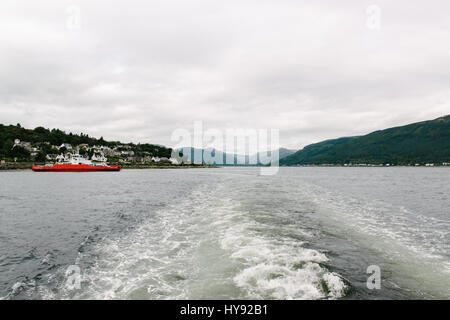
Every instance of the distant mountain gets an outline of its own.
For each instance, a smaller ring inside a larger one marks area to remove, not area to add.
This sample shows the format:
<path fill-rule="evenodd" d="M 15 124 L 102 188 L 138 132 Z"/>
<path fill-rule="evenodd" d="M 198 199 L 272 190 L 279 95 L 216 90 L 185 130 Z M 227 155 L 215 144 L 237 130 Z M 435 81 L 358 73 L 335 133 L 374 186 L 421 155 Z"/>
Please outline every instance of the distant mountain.
<path fill-rule="evenodd" d="M 399 165 L 450 162 L 450 114 L 436 119 L 377 131 L 363 136 L 347 137 L 329 140 L 309 145 L 280 161 L 280 165 L 326 164 L 392 164 Z"/>
<path fill-rule="evenodd" d="M 199 159 L 204 159 L 201 161 L 205 164 L 212 163 L 208 158 L 210 155 L 215 159 L 222 159 L 222 165 L 261 165 L 261 158 L 269 156 L 266 152 L 262 152 L 250 155 L 234 154 L 228 154 L 216 149 L 212 148 L 206 149 L 202 149 L 187 147 L 185 151 L 187 150 L 187 156 L 189 161 L 194 162 L 201 162 L 196 160 Z M 284 148 L 278 149 L 279 155 L 279 159 L 282 159 L 286 157 L 295 153 L 295 150 L 291 150 Z M 177 149 L 181 151 L 183 149 Z"/>
<path fill-rule="evenodd" d="M 280 148 L 279 151 L 279 156 L 280 160 L 285 158 L 295 153 L 296 151 L 297 150 L 293 150 L 284 148 Z"/>

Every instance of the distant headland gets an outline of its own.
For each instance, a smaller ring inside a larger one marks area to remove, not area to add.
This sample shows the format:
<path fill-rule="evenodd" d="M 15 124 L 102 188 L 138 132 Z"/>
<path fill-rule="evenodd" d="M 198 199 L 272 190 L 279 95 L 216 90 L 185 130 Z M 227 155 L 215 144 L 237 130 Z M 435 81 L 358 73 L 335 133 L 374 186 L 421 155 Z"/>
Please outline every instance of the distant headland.
<path fill-rule="evenodd" d="M 450 114 L 433 120 L 420 122 L 373 132 L 363 136 L 346 137 L 324 141 L 309 145 L 289 156 L 279 161 L 282 166 L 314 165 L 371 166 L 395 166 L 399 165 L 408 166 L 450 166 Z"/>
<path fill-rule="evenodd" d="M 280 166 L 450 166 L 450 114 L 433 120 L 420 122 L 373 132 L 363 136 L 344 137 L 324 141 L 309 145 L 297 151 L 282 148 L 278 149 Z M 79 134 L 67 133 L 59 129 L 47 129 L 43 127 L 32 129 L 23 128 L 20 124 L 14 125 L 6 125 L 0 124 L 0 169 L 22 169 L 31 168 L 32 163 L 54 162 L 58 156 L 68 153 L 76 153 L 94 161 L 104 161 L 107 156 L 109 164 L 119 164 L 126 168 L 161 168 L 210 167 L 209 163 L 202 162 L 196 163 L 189 161 L 196 149 L 188 148 L 188 160 L 182 163 L 177 159 L 172 158 L 172 149 L 161 145 L 145 143 L 123 143 L 119 141 L 107 141 L 102 138 L 95 138 L 83 133 Z M 249 155 L 237 155 L 231 155 L 235 162 L 226 165 L 244 165 L 254 158 L 258 164 L 259 154 Z M 224 159 L 229 156 L 225 153 L 217 150 Z M 205 150 L 198 150 L 203 154 Z"/>
<path fill-rule="evenodd" d="M 33 163 L 55 162 L 57 158 L 68 153 L 75 153 L 93 161 L 103 162 L 107 158 L 109 164 L 119 164 L 125 168 L 167 168 L 190 167 L 198 167 L 198 165 L 187 163 L 182 164 L 171 158 L 172 149 L 160 145 L 144 143 L 145 144 L 125 143 L 117 141 L 106 141 L 102 137 L 98 139 L 83 133 L 79 134 L 67 133 L 59 129 L 48 129 L 41 127 L 30 129 L 23 128 L 20 124 L 14 125 L 0 125 L 0 169 L 29 169 Z"/>

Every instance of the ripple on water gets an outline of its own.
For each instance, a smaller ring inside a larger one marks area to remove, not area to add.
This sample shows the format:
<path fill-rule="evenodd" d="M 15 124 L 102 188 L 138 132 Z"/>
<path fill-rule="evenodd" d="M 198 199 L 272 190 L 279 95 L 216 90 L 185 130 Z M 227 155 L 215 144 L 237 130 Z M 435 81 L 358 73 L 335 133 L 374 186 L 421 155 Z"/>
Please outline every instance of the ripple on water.
<path fill-rule="evenodd" d="M 188 197 L 155 212 L 136 228 L 116 239 L 105 239 L 97 244 L 94 249 L 97 259 L 93 266 L 83 273 L 82 290 L 74 293 L 61 290 L 62 296 L 79 299 L 175 299 L 221 297 L 225 298 L 280 299 L 332 299 L 344 296 L 347 286 L 339 275 L 329 271 L 325 265 L 328 259 L 324 253 L 304 247 L 304 241 L 298 240 L 312 238 L 312 233 L 292 225 L 295 221 L 286 219 L 278 226 L 279 232 L 274 234 L 273 218 L 256 221 L 254 215 L 243 209 L 236 197 L 219 186 L 215 188 L 206 186 L 195 189 Z"/>

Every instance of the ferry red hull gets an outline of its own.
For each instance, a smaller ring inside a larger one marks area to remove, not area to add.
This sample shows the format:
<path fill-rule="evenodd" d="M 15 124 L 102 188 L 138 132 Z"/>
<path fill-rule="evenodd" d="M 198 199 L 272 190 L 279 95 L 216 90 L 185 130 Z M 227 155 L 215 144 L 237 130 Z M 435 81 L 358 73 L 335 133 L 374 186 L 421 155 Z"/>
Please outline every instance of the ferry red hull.
<path fill-rule="evenodd" d="M 56 164 L 52 166 L 32 166 L 32 170 L 36 172 L 88 172 L 109 171 L 120 171 L 122 166 L 95 166 L 84 164 L 76 165 L 78 164 Z"/>

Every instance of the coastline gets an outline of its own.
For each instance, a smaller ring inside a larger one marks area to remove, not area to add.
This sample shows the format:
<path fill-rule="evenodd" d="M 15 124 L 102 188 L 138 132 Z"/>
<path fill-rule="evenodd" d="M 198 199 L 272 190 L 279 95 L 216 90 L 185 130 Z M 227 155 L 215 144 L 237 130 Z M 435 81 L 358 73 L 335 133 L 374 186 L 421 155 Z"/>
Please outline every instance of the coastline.
<path fill-rule="evenodd" d="M 34 166 L 34 163 L 28 162 L 5 162 L 7 163 L 0 164 L 0 171 L 9 171 L 22 170 L 26 170 L 30 169 L 30 171 L 33 164 Z"/>
<path fill-rule="evenodd" d="M 390 168 L 395 167 L 416 168 L 414 167 L 420 168 L 424 167 L 431 168 L 443 168 L 445 167 L 450 168 L 449 165 L 432 164 L 434 165 L 374 165 L 366 164 L 368 165 L 357 164 L 353 165 L 331 164 L 322 165 L 318 164 L 316 165 L 312 164 L 310 165 L 281 165 L 280 168 L 294 168 L 317 167 L 329 167 L 352 168 Z M 126 164 L 121 166 L 123 170 L 138 169 L 185 169 L 208 168 L 235 167 L 263 167 L 265 166 L 245 165 L 230 165 L 221 166 L 207 165 L 168 165 Z M 28 162 L 18 162 L 14 163 L 8 163 L 0 164 L 0 171 L 8 171 L 27 170 L 31 170 L 32 165 L 45 165 L 41 164 Z"/>
<path fill-rule="evenodd" d="M 181 165 L 183 166 L 175 165 L 125 165 L 121 167 L 123 170 L 140 169 L 185 169 L 208 168 L 220 168 L 219 166 L 197 165 Z M 0 165 L 0 171 L 11 171 L 30 170 L 34 163 L 24 163 L 19 162 L 15 163 L 8 163 Z"/>
<path fill-rule="evenodd" d="M 131 165 L 129 166 L 122 166 L 123 171 L 124 170 L 143 169 L 187 169 L 206 168 L 221 168 L 218 166 L 196 165 L 191 165 L 175 166 L 177 165 L 171 166 L 164 166 L 140 165 Z"/>

